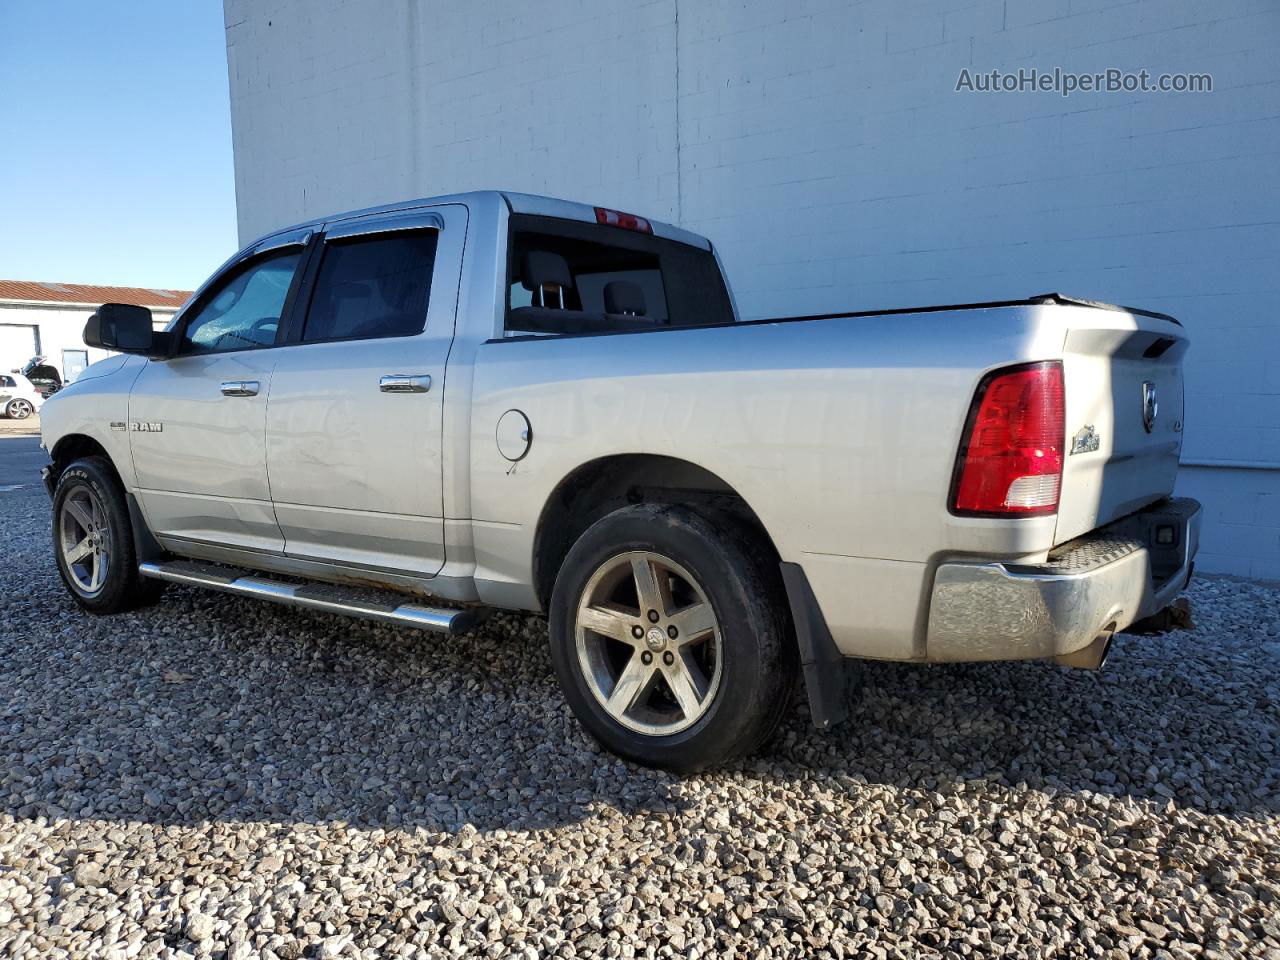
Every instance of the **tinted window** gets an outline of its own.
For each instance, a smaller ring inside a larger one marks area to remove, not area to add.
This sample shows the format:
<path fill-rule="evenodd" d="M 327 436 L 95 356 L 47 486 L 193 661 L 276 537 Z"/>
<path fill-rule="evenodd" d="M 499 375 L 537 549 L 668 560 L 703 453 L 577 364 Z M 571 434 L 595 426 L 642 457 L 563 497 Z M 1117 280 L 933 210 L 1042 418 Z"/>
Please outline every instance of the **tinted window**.
<path fill-rule="evenodd" d="M 509 269 L 507 331 L 546 333 L 586 333 L 733 322 L 734 315 L 721 272 L 712 252 L 660 237 L 605 226 L 519 214 L 512 217 Z"/>
<path fill-rule="evenodd" d="M 194 315 L 185 324 L 180 353 L 211 353 L 273 345 L 288 291 L 301 256 L 301 251 L 293 250 L 276 254 L 249 264 L 233 272 L 206 296 Z"/>
<path fill-rule="evenodd" d="M 12 388 L 16 386 L 16 382 L 12 377 L 0 375 L 0 387 L 5 387 Z"/>
<path fill-rule="evenodd" d="M 330 241 L 325 248 L 302 337 L 303 341 L 315 341 L 412 336 L 424 331 L 437 241 L 436 230 L 406 231 Z"/>
<path fill-rule="evenodd" d="M 640 299 L 644 307 L 644 315 L 659 324 L 666 324 L 668 320 L 666 295 L 660 270 L 641 268 L 589 273 L 585 272 L 577 274 L 574 279 L 584 311 L 604 313 L 608 311 L 604 295 L 606 286 L 615 281 L 625 281 L 634 285 L 640 292 Z"/>

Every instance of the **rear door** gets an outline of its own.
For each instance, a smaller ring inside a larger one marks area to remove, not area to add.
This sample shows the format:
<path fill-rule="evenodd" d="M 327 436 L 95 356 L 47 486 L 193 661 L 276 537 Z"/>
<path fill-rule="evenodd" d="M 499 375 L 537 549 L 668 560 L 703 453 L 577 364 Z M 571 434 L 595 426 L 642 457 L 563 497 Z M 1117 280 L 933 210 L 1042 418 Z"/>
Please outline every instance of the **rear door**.
<path fill-rule="evenodd" d="M 1055 543 L 1065 542 L 1131 513 L 1173 493 L 1183 434 L 1183 389 L 1182 362 L 1189 344 L 1183 328 L 1170 320 L 1123 311 L 1082 307 L 1069 309 L 1064 355 L 1066 418 L 1066 454 Z"/>
<path fill-rule="evenodd" d="M 257 551 L 280 552 L 284 544 L 273 513 L 266 471 L 265 442 L 266 402 L 282 329 L 281 321 L 297 292 L 309 232 L 297 232 L 265 241 L 225 269 L 180 317 L 174 331 L 178 342 L 171 358 L 146 362 L 131 390 L 128 424 L 113 425 L 113 429 L 128 429 L 140 500 L 151 529 L 159 538 Z"/>
<path fill-rule="evenodd" d="M 275 512 L 289 557 L 425 578 L 435 575 L 444 564 L 442 413 L 446 362 L 452 341 L 467 216 L 465 206 L 447 205 L 406 213 L 355 219 L 328 224 L 300 296 L 299 307 L 274 371 L 266 417 L 267 463 Z"/>

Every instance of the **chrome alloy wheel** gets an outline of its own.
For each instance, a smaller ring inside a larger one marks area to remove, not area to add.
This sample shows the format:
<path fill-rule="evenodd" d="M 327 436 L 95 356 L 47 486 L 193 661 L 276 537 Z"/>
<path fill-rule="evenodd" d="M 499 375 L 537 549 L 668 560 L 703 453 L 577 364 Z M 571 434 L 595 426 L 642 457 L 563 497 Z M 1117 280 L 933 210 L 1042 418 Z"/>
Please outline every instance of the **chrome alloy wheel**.
<path fill-rule="evenodd" d="M 698 583 L 682 566 L 654 552 L 632 551 L 613 557 L 597 568 L 583 591 L 576 613 L 575 638 L 579 666 L 592 694 L 614 720 L 633 731 L 652 736 L 676 734 L 697 722 L 712 704 L 722 676 L 722 635 L 712 607 Z"/>
<path fill-rule="evenodd" d="M 6 412 L 10 418 L 19 420 L 29 418 L 34 412 L 34 405 L 29 401 L 22 398 L 11 400 L 7 407 Z"/>
<path fill-rule="evenodd" d="M 67 572 L 79 592 L 90 597 L 99 592 L 105 583 L 110 561 L 110 541 L 107 514 L 97 495 L 88 486 L 81 486 L 69 493 L 63 502 L 59 519 L 59 545 Z"/>

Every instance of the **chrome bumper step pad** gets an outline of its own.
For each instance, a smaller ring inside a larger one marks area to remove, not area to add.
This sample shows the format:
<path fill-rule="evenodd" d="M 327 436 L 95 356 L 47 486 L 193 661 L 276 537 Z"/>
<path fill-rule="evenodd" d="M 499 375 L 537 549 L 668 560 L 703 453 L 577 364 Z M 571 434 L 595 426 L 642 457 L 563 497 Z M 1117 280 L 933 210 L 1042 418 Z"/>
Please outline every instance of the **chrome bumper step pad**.
<path fill-rule="evenodd" d="M 361 618 L 384 623 L 443 633 L 458 634 L 469 632 L 485 618 L 483 610 L 437 608 L 405 602 L 395 593 L 314 583 L 292 583 L 269 578 L 232 567 L 186 560 L 173 560 L 162 562 L 144 562 L 138 565 L 140 576 L 279 603 L 285 605 Z"/>

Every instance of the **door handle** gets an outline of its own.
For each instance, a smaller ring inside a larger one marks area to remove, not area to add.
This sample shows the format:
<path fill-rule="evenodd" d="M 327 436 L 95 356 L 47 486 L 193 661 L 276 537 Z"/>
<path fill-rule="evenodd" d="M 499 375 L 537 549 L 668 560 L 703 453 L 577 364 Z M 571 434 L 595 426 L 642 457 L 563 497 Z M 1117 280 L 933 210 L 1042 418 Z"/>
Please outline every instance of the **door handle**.
<path fill-rule="evenodd" d="M 380 391 L 386 393 L 425 393 L 430 389 L 432 381 L 431 375 L 417 375 L 397 374 L 395 375 L 385 375 L 380 378 L 379 385 Z"/>
<path fill-rule="evenodd" d="M 259 381 L 225 381 L 221 383 L 221 391 L 223 395 L 231 397 L 246 397 L 255 396 L 259 393 L 260 385 Z"/>

